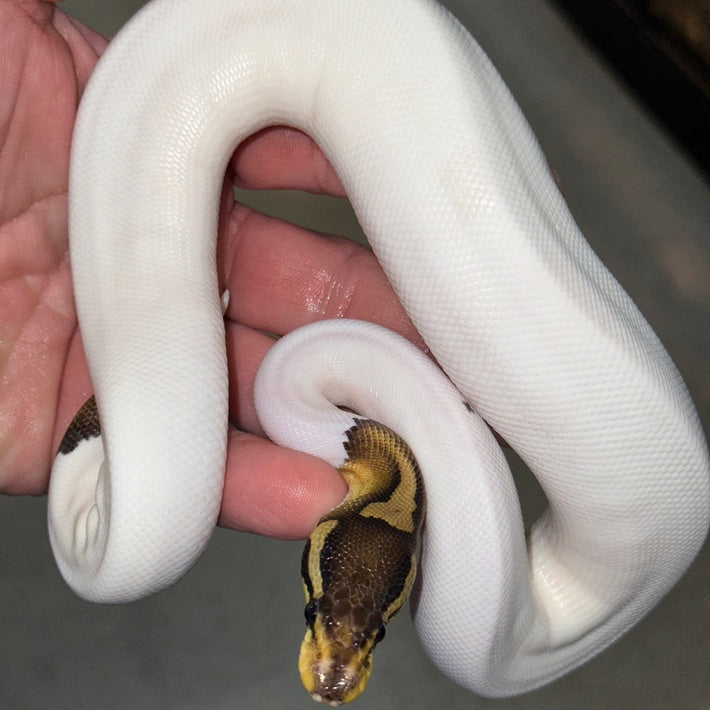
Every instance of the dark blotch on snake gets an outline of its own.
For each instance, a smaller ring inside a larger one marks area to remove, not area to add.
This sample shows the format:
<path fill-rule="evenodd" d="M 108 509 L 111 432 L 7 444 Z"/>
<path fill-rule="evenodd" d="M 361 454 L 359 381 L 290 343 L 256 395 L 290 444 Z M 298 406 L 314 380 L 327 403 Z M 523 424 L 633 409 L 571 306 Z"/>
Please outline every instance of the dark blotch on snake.
<path fill-rule="evenodd" d="M 70 453 L 77 448 L 81 441 L 91 439 L 100 436 L 101 432 L 101 428 L 95 398 L 92 396 L 82 407 L 75 416 L 65 434 L 60 444 L 58 453 L 66 455 Z"/>

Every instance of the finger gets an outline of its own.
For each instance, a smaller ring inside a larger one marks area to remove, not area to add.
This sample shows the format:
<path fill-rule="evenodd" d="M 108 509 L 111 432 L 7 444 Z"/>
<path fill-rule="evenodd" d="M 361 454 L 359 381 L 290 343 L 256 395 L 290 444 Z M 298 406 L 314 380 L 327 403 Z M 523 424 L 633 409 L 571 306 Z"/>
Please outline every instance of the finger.
<path fill-rule="evenodd" d="M 105 50 L 109 40 L 69 15 L 68 15 L 58 9 L 53 15 L 52 23 L 55 29 L 64 40 L 71 53 L 80 90 L 82 92 L 99 57 Z"/>
<path fill-rule="evenodd" d="M 347 489 L 343 480 L 331 466 L 317 458 L 277 446 L 266 440 L 235 430 L 230 430 L 226 473 L 221 511 L 219 522 L 222 526 L 283 539 L 300 539 L 308 536 L 321 516 L 341 501 Z"/>
<path fill-rule="evenodd" d="M 259 364 L 275 340 L 262 333 L 238 324 L 226 322 L 226 342 L 229 372 L 229 417 L 232 424 L 242 430 L 262 436 L 264 433 L 258 421 L 254 407 L 253 388 L 254 380 Z"/>
<path fill-rule="evenodd" d="M 327 318 L 340 317 L 356 318 L 378 323 L 400 333 L 422 347 L 423 343 L 403 309 L 371 251 L 349 240 L 317 234 L 273 218 L 267 217 L 240 205 L 235 205 L 225 219 L 220 263 L 224 271 L 224 279 L 231 296 L 227 317 L 250 327 L 281 335 L 307 323 Z"/>
<path fill-rule="evenodd" d="M 249 189 L 298 189 L 320 194 L 343 196 L 344 192 L 340 181 L 327 159 L 312 139 L 299 130 L 285 127 L 273 127 L 262 130 L 244 141 L 238 148 L 230 162 L 230 176 L 237 186 Z"/>

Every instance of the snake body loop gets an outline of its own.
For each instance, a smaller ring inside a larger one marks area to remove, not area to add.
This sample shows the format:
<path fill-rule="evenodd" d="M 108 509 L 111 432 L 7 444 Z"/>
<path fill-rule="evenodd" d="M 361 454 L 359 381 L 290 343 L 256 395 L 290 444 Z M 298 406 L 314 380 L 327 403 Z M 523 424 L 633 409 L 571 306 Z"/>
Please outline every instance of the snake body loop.
<path fill-rule="evenodd" d="M 207 543 L 218 513 L 226 457 L 227 377 L 222 313 L 214 259 L 219 196 L 226 160 L 240 140 L 274 123 L 299 127 L 315 138 L 337 171 L 386 275 L 446 376 L 416 349 L 380 328 L 345 321 L 317 324 L 284 339 L 272 350 L 257 379 L 258 413 L 270 437 L 341 464 L 352 415 L 335 404 L 388 426 L 409 444 L 425 478 L 427 505 L 415 623 L 424 647 L 442 671 L 477 694 L 501 696 L 524 692 L 575 668 L 619 637 L 665 594 L 689 565 L 704 540 L 710 515 L 709 465 L 704 436 L 682 380 L 650 327 L 580 234 L 520 111 L 483 52 L 458 22 L 431 0 L 210 0 L 155 0 L 109 45 L 82 99 L 72 152 L 70 190 L 70 247 L 78 316 L 101 417 L 102 434 L 58 454 L 50 483 L 49 530 L 58 565 L 73 590 L 93 601 L 127 601 L 163 588 L 188 570 Z M 549 507 L 526 537 L 511 475 L 486 421 L 523 457 L 547 494 Z"/>

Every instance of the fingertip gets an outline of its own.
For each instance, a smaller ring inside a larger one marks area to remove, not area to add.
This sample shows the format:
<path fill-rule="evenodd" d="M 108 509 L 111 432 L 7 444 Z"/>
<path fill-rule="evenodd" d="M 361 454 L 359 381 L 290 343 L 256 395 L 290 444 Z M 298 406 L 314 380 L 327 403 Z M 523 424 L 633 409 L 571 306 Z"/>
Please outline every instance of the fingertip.
<path fill-rule="evenodd" d="M 233 429 L 230 433 L 227 467 L 219 525 L 230 528 L 281 539 L 304 539 L 311 533 L 320 517 L 339 503 L 347 491 L 346 485 L 335 469 L 325 462 L 312 456 L 280 447 L 266 440 Z"/>

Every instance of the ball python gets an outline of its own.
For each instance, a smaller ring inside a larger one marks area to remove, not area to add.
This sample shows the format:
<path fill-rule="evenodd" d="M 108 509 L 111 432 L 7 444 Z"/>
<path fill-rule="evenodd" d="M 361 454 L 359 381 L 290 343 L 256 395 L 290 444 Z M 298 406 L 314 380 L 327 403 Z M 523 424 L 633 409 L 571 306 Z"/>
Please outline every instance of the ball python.
<path fill-rule="evenodd" d="M 424 476 L 427 509 L 413 617 L 421 642 L 434 663 L 457 683 L 483 696 L 508 696 L 538 687 L 577 667 L 618 638 L 663 596 L 691 563 L 707 533 L 710 505 L 708 453 L 699 420 L 680 376 L 650 327 L 583 238 L 515 101 L 481 49 L 457 20 L 432 0 L 209 0 L 153 0 L 111 43 L 82 97 L 73 143 L 70 172 L 70 253 L 78 317 L 101 421 L 101 437 L 92 423 L 58 454 L 51 476 L 48 507 L 50 538 L 60 571 L 79 596 L 99 602 L 124 602 L 158 591 L 176 580 L 195 562 L 215 527 L 224 475 L 228 418 L 224 320 L 215 266 L 215 237 L 220 188 L 227 159 L 240 141 L 265 126 L 297 126 L 314 138 L 338 173 L 380 264 L 439 366 L 402 339 L 375 326 L 345 320 L 313 324 L 282 339 L 271 351 L 257 377 L 255 399 L 264 429 L 275 442 L 307 451 L 340 466 L 346 457 L 347 434 L 362 417 L 379 422 L 406 441 Z M 520 454 L 545 490 L 550 505 L 526 535 L 512 478 L 489 425 Z"/>

